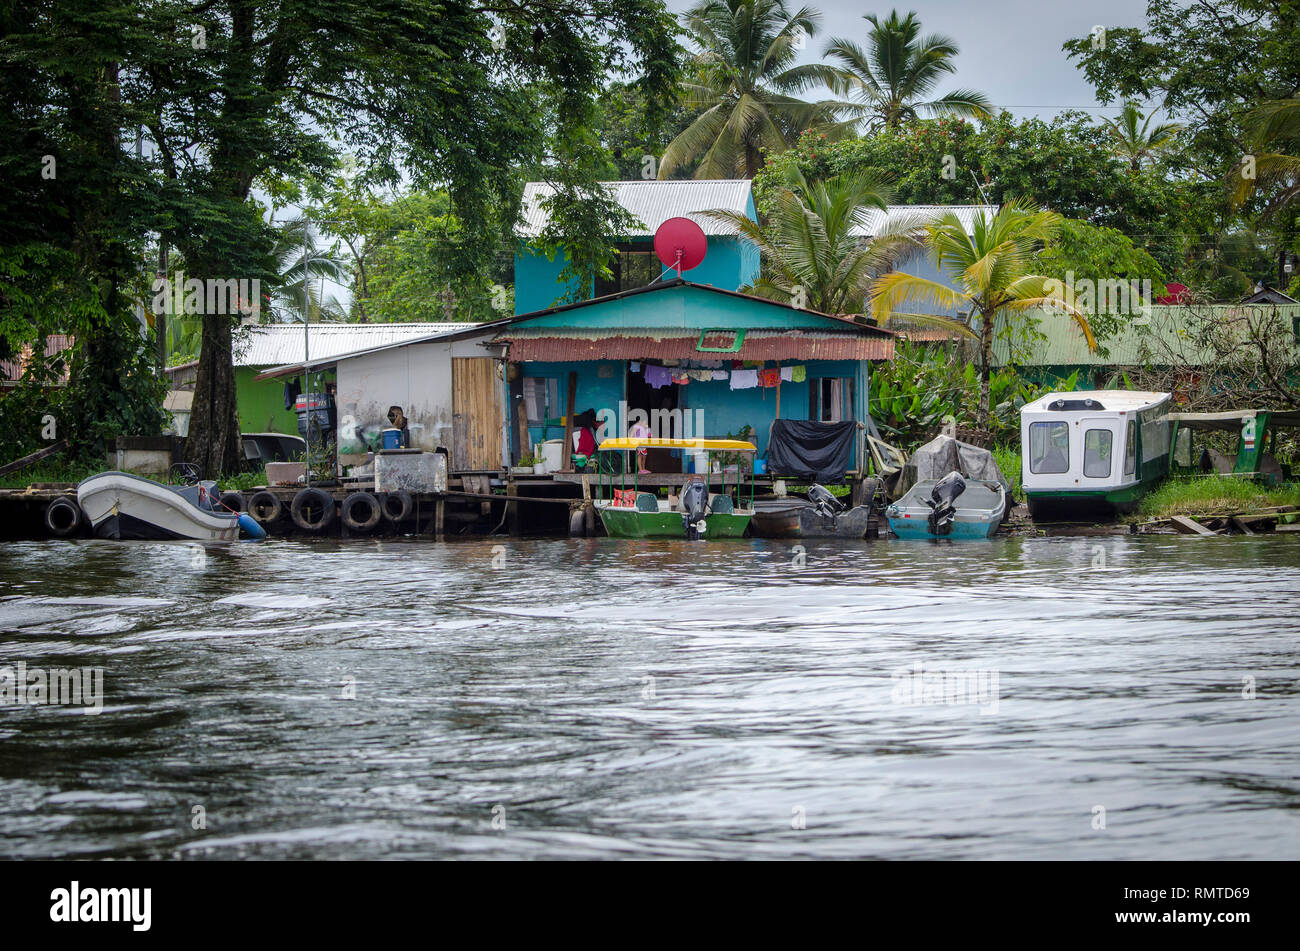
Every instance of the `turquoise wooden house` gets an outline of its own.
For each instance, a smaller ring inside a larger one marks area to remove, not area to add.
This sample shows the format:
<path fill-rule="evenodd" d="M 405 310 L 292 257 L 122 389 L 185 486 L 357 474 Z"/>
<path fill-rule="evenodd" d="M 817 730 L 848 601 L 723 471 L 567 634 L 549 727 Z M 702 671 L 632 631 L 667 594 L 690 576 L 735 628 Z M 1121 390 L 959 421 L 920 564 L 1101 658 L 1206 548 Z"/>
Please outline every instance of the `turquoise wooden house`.
<path fill-rule="evenodd" d="M 544 183 L 530 183 L 525 190 L 515 269 L 516 314 L 491 342 L 501 346 L 508 365 L 509 455 L 515 461 L 541 443 L 564 435 L 556 421 L 566 413 L 572 384 L 574 412 L 595 410 L 601 423 L 600 437 L 623 435 L 635 421 L 644 421 L 656 436 L 723 438 L 749 429 L 761 455 L 766 452 L 770 425 L 777 418 L 834 422 L 867 420 L 870 362 L 893 358 L 893 334 L 843 318 L 737 292 L 758 278 L 759 251 L 731 227 L 704 216 L 703 211 L 724 208 L 756 218 L 749 180 L 701 181 L 618 181 L 605 186 L 643 225 L 621 241 L 613 279 L 582 291 L 589 300 L 561 305 L 556 303 L 572 289 L 556 281 L 565 264 L 562 252 L 550 260 L 530 243 L 548 224 L 543 200 L 552 192 Z M 673 217 L 691 218 L 704 230 L 708 248 L 702 263 L 679 278 L 665 270 L 653 253 L 653 234 L 660 224 Z"/>
<path fill-rule="evenodd" d="M 499 329 L 491 344 L 502 346 L 507 365 L 508 405 L 512 407 L 510 453 L 515 460 L 539 443 L 564 435 L 556 420 L 567 412 L 571 385 L 575 414 L 594 409 L 601 426 L 598 437 L 625 435 L 638 418 L 662 438 L 720 438 L 749 429 L 761 455 L 766 452 L 771 422 L 777 418 L 831 422 L 867 420 L 870 362 L 893 357 L 894 334 L 847 319 L 799 309 L 786 304 L 676 278 L 669 281 L 513 318 Z M 854 464 L 861 465 L 863 441 L 860 435 Z M 655 467 L 658 472 L 674 464 L 665 459 Z"/>

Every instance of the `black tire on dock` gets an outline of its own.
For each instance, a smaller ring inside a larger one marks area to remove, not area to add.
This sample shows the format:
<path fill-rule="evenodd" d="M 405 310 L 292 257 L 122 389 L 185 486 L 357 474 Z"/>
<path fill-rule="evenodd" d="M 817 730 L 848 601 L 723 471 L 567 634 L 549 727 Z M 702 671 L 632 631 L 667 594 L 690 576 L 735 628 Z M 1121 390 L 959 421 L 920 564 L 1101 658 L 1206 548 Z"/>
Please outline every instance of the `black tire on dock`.
<path fill-rule="evenodd" d="M 262 490 L 255 493 L 249 501 L 248 512 L 258 523 L 264 526 L 274 523 L 282 517 L 284 508 L 279 498 L 273 492 Z"/>
<path fill-rule="evenodd" d="M 404 521 L 411 516 L 414 509 L 414 502 L 410 492 L 403 490 L 397 490 L 383 494 L 381 505 L 383 515 L 387 520 L 396 524 Z"/>
<path fill-rule="evenodd" d="M 368 534 L 379 525 L 382 513 L 380 504 L 377 498 L 369 492 L 362 491 L 347 495 L 341 506 L 341 520 L 349 531 L 359 534 Z"/>
<path fill-rule="evenodd" d="M 322 533 L 332 524 L 335 516 L 335 502 L 330 494 L 318 488 L 305 488 L 296 494 L 291 504 L 290 513 L 293 523 L 302 530 L 313 533 Z"/>
<path fill-rule="evenodd" d="M 56 537 L 63 538 L 70 537 L 77 533 L 82 524 L 83 515 L 78 503 L 68 498 L 62 497 L 54 500 L 47 507 L 44 514 L 45 523 L 50 533 Z"/>
<path fill-rule="evenodd" d="M 222 505 L 231 511 L 237 513 L 244 513 L 246 509 L 242 492 L 234 491 L 229 491 L 221 494 L 220 499 Z"/>
<path fill-rule="evenodd" d="M 584 508 L 576 508 L 571 513 L 569 523 L 569 533 L 570 537 L 586 537 L 586 520 Z"/>

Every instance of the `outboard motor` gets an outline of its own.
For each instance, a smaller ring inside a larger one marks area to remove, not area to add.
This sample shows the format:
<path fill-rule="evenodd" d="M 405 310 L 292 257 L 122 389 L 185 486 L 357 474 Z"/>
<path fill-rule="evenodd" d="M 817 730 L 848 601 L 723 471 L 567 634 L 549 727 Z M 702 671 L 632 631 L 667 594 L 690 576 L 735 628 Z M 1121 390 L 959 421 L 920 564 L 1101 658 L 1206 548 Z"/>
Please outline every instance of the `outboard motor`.
<path fill-rule="evenodd" d="M 930 534 L 938 536 L 950 534 L 956 511 L 954 501 L 965 491 L 966 483 L 959 471 L 953 471 L 935 484 L 932 490 L 930 498 L 923 500 L 931 509 L 928 519 L 928 527 Z"/>
<path fill-rule="evenodd" d="M 705 516 L 707 515 L 709 491 L 706 483 L 699 481 L 692 481 L 684 487 L 681 497 L 681 505 L 683 513 L 684 534 L 687 540 L 696 540 L 706 529 Z"/>
<path fill-rule="evenodd" d="M 808 489 L 807 496 L 818 515 L 833 520 L 845 510 L 845 506 L 828 490 L 819 484 L 813 483 Z"/>

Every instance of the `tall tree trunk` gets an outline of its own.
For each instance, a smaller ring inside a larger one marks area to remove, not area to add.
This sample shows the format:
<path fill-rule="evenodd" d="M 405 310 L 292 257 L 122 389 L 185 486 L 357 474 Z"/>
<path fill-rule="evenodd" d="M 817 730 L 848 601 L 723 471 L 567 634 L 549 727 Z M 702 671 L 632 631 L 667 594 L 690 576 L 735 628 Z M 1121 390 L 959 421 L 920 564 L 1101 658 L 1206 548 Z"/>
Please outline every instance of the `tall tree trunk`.
<path fill-rule="evenodd" d="M 977 414 L 977 428 L 982 431 L 988 430 L 990 418 L 990 402 L 991 396 L 990 383 L 994 329 L 994 315 L 984 314 L 981 319 L 980 334 L 979 369 L 979 404 Z"/>
<path fill-rule="evenodd" d="M 237 411 L 235 379 L 232 357 L 232 322 L 229 316 L 222 314 L 205 314 L 202 318 L 202 342 L 195 386 L 194 409 L 186 442 L 186 459 L 200 467 L 205 477 L 212 478 L 238 470 L 242 462 L 242 451 Z"/>

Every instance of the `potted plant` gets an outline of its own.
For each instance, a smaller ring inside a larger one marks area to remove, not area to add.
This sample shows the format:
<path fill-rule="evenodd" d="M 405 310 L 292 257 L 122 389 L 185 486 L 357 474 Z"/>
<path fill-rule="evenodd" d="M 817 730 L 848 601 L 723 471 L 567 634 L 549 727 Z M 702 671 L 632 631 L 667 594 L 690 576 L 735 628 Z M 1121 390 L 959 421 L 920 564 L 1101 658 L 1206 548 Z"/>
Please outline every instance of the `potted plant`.
<path fill-rule="evenodd" d="M 534 474 L 534 468 L 539 461 L 532 453 L 524 456 L 520 459 L 518 464 L 510 467 L 510 475 L 530 475 Z"/>

